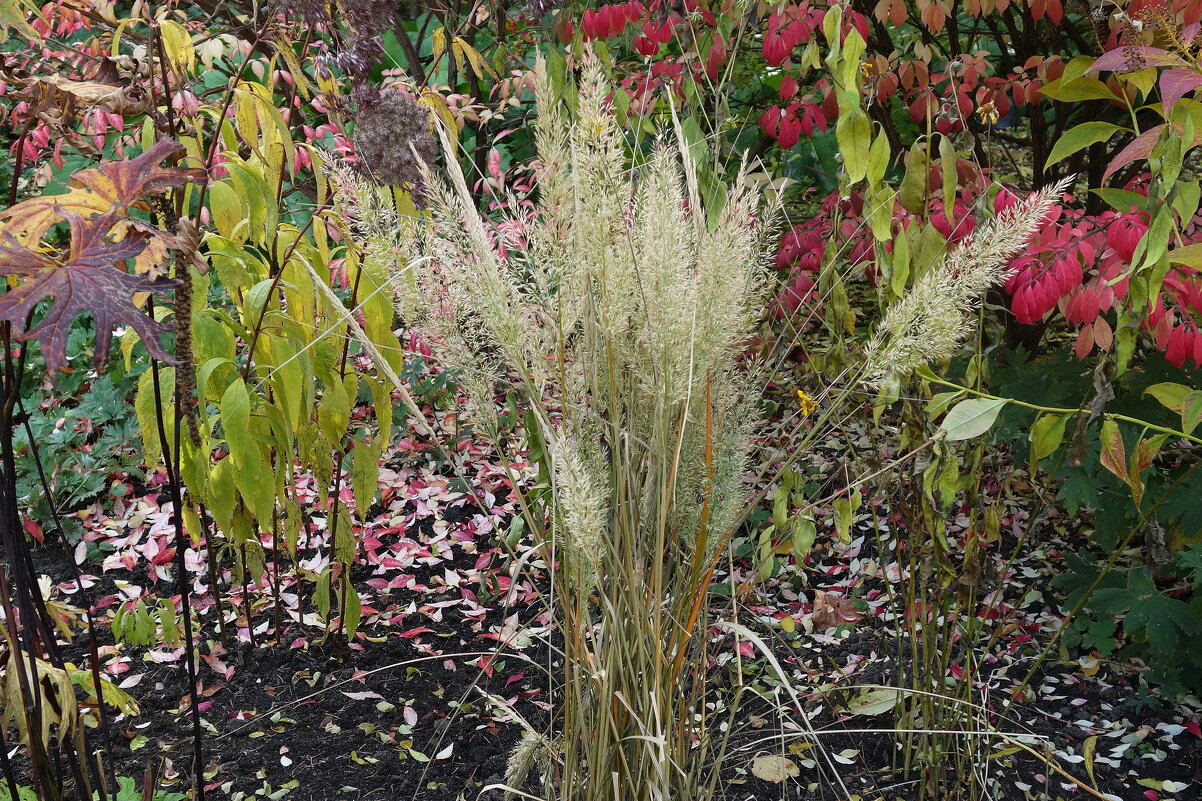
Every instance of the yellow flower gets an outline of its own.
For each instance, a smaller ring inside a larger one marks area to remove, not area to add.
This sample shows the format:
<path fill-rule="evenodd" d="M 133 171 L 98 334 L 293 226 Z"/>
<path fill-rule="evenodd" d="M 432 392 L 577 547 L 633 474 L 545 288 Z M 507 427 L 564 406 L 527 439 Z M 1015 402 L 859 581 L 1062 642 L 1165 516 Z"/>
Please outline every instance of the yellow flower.
<path fill-rule="evenodd" d="M 804 392 L 801 390 L 797 390 L 797 394 L 801 411 L 803 417 L 809 416 L 817 409 L 818 403 Z"/>

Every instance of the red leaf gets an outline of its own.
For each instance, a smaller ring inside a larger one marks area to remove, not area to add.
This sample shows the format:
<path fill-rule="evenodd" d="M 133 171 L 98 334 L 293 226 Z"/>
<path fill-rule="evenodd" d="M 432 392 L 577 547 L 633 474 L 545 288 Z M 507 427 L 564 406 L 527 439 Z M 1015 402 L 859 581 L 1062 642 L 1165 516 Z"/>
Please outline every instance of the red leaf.
<path fill-rule="evenodd" d="M 44 544 L 44 534 L 41 525 L 32 520 L 27 519 L 23 522 L 23 526 L 30 535 L 40 543 Z"/>

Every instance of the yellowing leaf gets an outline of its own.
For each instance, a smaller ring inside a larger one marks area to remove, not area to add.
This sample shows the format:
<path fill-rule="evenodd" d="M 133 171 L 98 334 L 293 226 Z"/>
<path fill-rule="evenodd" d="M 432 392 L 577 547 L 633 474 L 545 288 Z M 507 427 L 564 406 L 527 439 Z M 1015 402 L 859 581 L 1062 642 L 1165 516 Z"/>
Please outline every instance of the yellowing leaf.
<path fill-rule="evenodd" d="M 762 780 L 777 784 L 784 782 L 788 778 L 795 777 L 800 774 L 800 770 L 794 762 L 786 757 L 778 755 L 757 756 L 752 762 L 751 771 L 753 775 Z"/>
<path fill-rule="evenodd" d="M 1065 415 L 1044 414 L 1037 419 L 1030 432 L 1031 454 L 1033 460 L 1038 461 L 1046 458 L 1056 451 L 1063 439 L 1067 419 Z"/>
<path fill-rule="evenodd" d="M 31 40 L 36 40 L 40 39 L 35 29 L 28 23 L 26 7 L 33 5 L 22 0 L 0 0 L 0 41 L 7 40 L 7 28 L 14 28 L 18 34 Z"/>
<path fill-rule="evenodd" d="M 72 212 L 86 218 L 110 212 L 121 216 L 142 197 L 162 193 L 190 182 L 203 182 L 204 172 L 197 169 L 165 168 L 157 166 L 162 160 L 182 154 L 183 148 L 177 143 L 164 139 L 134 159 L 106 163 L 96 168 L 76 173 L 70 180 L 73 189 L 64 194 L 38 197 L 18 203 L 0 213 L 3 230 L 16 236 L 18 240 L 32 246 L 64 218 L 63 212 Z"/>
<path fill-rule="evenodd" d="M 1152 396 L 1169 410 L 1179 414 L 1183 412 L 1185 398 L 1192 391 L 1189 387 L 1176 383 L 1166 382 L 1149 386 L 1143 393 Z"/>
<path fill-rule="evenodd" d="M 439 27 L 432 32 L 431 39 L 434 62 L 438 62 L 446 49 L 446 31 L 444 27 Z"/>
<path fill-rule="evenodd" d="M 1125 448 L 1118 424 L 1112 420 L 1105 420 L 1102 425 L 1101 438 L 1101 464 L 1109 471 L 1126 482 L 1128 478 Z"/>
<path fill-rule="evenodd" d="M 901 697 L 901 692 L 898 688 L 887 687 L 867 688 L 850 701 L 844 710 L 847 714 L 871 717 L 887 713 L 896 707 Z"/>
<path fill-rule="evenodd" d="M 162 19 L 158 24 L 164 50 L 173 67 L 181 73 L 191 72 L 196 63 L 196 55 L 190 36 L 185 28 L 178 22 L 168 19 Z"/>

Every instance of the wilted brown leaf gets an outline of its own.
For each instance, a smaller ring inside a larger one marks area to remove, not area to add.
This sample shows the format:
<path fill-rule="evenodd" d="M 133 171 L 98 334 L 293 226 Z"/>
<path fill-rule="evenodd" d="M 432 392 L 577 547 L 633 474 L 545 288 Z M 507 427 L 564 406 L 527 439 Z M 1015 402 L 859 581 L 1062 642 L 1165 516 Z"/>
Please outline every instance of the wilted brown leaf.
<path fill-rule="evenodd" d="M 815 592 L 813 607 L 811 618 L 815 631 L 823 631 L 841 625 L 858 623 L 864 617 L 847 598 L 829 594 L 820 590 Z"/>

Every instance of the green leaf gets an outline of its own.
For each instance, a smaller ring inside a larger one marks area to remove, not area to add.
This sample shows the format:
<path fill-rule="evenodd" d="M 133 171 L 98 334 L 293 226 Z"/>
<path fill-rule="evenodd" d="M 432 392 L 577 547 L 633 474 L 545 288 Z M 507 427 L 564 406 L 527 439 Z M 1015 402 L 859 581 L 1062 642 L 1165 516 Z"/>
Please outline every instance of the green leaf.
<path fill-rule="evenodd" d="M 1078 78 L 1067 82 L 1057 80 L 1046 83 L 1040 89 L 1041 94 L 1052 99 L 1064 102 L 1074 102 L 1097 99 L 1111 100 L 1122 102 L 1106 85 L 1096 78 Z"/>
<path fill-rule="evenodd" d="M 152 469 L 159 466 L 162 456 L 156 410 L 156 399 L 153 383 L 154 373 L 147 369 L 139 378 L 137 393 L 134 400 L 134 411 L 141 433 L 143 444 L 143 459 L 146 466 Z M 170 388 L 173 384 L 173 367 L 160 371 L 160 395 L 165 402 L 170 398 Z M 169 375 L 172 383 L 165 383 Z M 167 413 L 164 408 L 164 420 Z"/>
<path fill-rule="evenodd" d="M 351 483 L 356 506 L 356 514 L 362 522 L 366 522 L 371 504 L 377 489 L 379 474 L 379 460 L 380 452 L 374 442 L 357 441 L 351 453 Z"/>
<path fill-rule="evenodd" d="M 251 447 L 256 447 L 250 433 L 250 401 L 245 383 L 239 375 L 226 389 L 219 404 L 224 433 L 234 465 L 243 469 L 249 463 Z"/>
<path fill-rule="evenodd" d="M 1073 154 L 1091 145 L 1108 140 L 1120 127 L 1111 123 L 1095 121 L 1080 124 L 1069 130 L 1056 140 L 1046 164 L 1050 166 Z"/>
<path fill-rule="evenodd" d="M 41 38 L 27 20 L 27 9 L 35 7 L 33 3 L 23 0 L 0 0 L 0 42 L 7 41 L 7 28 L 13 28 L 21 36 L 34 42 Z"/>
<path fill-rule="evenodd" d="M 799 558 L 807 555 L 812 549 L 817 537 L 817 530 L 815 521 L 812 515 L 808 514 L 796 516 L 792 519 L 790 531 L 792 552 L 794 556 Z"/>
<path fill-rule="evenodd" d="M 1056 451 L 1063 439 L 1067 419 L 1065 415 L 1044 414 L 1037 419 L 1030 432 L 1031 450 L 1032 459 L 1037 462 L 1049 456 Z"/>
<path fill-rule="evenodd" d="M 1121 212 L 1128 212 L 1133 206 L 1146 211 L 1149 200 L 1146 196 L 1127 190 L 1109 188 L 1091 189 L 1090 192 L 1097 195 L 1114 209 Z"/>
<path fill-rule="evenodd" d="M 991 428 L 1001 410 L 1007 403 L 1006 399 L 975 398 L 960 402 L 949 411 L 941 426 L 941 430 L 945 432 L 947 440 L 952 441 L 971 439 L 983 434 Z"/>
<path fill-rule="evenodd" d="M 329 620 L 330 604 L 331 569 L 327 566 L 323 571 L 318 579 L 314 593 L 314 602 L 319 614 L 323 620 Z"/>
<path fill-rule="evenodd" d="M 345 603 L 345 610 L 343 618 L 343 630 L 347 640 L 353 639 L 358 629 L 362 615 L 362 606 L 360 597 L 352 582 L 346 580 L 344 584 L 346 596 Z"/>
<path fill-rule="evenodd" d="M 890 150 L 888 138 L 882 129 L 873 141 L 869 154 L 868 167 L 868 179 L 871 184 L 878 184 L 883 181 L 890 157 Z M 888 210 L 893 210 L 891 201 L 887 206 Z"/>
<path fill-rule="evenodd" d="M 227 533 L 231 530 L 236 501 L 235 497 L 234 470 L 232 466 L 232 460 L 227 457 L 218 462 L 212 467 L 206 487 L 207 491 L 206 499 L 209 511 L 219 528 Z"/>
<path fill-rule="evenodd" d="M 872 125 L 863 109 L 855 108 L 845 115 L 841 115 L 836 126 L 836 138 L 844 160 L 844 165 L 850 182 L 855 183 L 866 177 L 868 170 L 869 155 L 872 142 Z"/>
<path fill-rule="evenodd" d="M 912 146 L 906 164 L 906 169 L 899 192 L 899 201 L 905 209 L 914 213 L 920 213 L 924 210 L 928 181 L 929 168 L 926 143 L 920 140 Z"/>
<path fill-rule="evenodd" d="M 948 223 L 954 223 L 954 203 L 958 188 L 957 159 L 956 151 L 952 140 L 946 136 L 941 136 L 939 143 L 940 162 L 942 177 L 942 190 L 945 217 Z"/>
<path fill-rule="evenodd" d="M 900 702 L 903 692 L 897 688 L 883 687 L 866 688 L 850 701 L 843 712 L 852 715 L 874 717 L 892 711 Z"/>
<path fill-rule="evenodd" d="M 857 489 L 848 497 L 841 497 L 834 500 L 833 505 L 835 527 L 841 542 L 846 543 L 851 542 L 850 527 L 853 516 L 860 507 L 862 502 L 862 492 Z"/>
<path fill-rule="evenodd" d="M 1182 264 L 1197 269 L 1202 269 L 1202 244 L 1186 245 L 1172 250 L 1167 254 L 1171 263 Z"/>
<path fill-rule="evenodd" d="M 214 225 L 218 232 L 227 239 L 239 243 L 245 240 L 249 231 L 250 213 L 236 189 L 227 180 L 211 183 L 209 191 L 209 205 Z"/>

